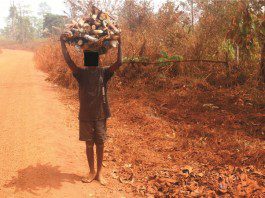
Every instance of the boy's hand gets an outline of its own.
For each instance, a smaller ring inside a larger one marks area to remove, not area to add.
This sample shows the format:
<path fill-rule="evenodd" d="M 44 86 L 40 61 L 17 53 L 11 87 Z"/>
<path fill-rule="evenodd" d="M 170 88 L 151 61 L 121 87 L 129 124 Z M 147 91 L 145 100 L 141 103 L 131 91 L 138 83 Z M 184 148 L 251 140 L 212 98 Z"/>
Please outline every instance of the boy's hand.
<path fill-rule="evenodd" d="M 66 41 L 65 38 L 65 34 L 61 34 L 60 36 L 60 40 L 61 42 L 65 42 Z"/>
<path fill-rule="evenodd" d="M 109 71 L 111 72 L 115 72 L 122 64 L 122 47 L 121 42 L 122 44 L 121 39 L 121 34 L 120 34 L 118 39 L 117 40 L 119 43 L 117 53 L 117 61 L 109 67 Z"/>

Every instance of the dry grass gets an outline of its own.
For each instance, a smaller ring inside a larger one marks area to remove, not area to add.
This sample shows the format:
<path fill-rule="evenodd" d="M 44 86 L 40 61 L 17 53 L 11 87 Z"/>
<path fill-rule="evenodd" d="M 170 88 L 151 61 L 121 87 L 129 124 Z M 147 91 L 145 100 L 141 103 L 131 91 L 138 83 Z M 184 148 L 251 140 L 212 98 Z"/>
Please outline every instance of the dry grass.
<path fill-rule="evenodd" d="M 226 81 L 226 71 L 224 65 L 212 64 L 199 64 L 195 63 L 172 64 L 166 65 L 145 65 L 138 63 L 133 64 L 129 63 L 124 63 L 120 70 L 117 73 L 119 80 L 123 83 L 140 81 L 147 85 L 149 85 L 158 90 L 166 86 L 171 85 L 171 79 L 177 77 L 183 76 L 193 78 L 199 80 L 206 80 L 212 84 L 211 82 L 218 78 L 223 82 L 216 82 L 217 86 Z M 76 83 L 63 58 L 59 41 L 53 40 L 49 40 L 38 48 L 35 53 L 36 67 L 49 74 L 49 79 L 58 84 L 68 88 L 76 88 Z M 112 49 L 107 54 L 100 56 L 100 64 L 104 66 L 112 64 L 116 59 L 116 49 Z M 83 65 L 83 54 L 76 51 L 74 47 L 68 46 L 72 58 L 77 65 Z M 127 46 L 130 46 L 128 39 L 124 37 L 123 44 L 124 48 L 123 49 L 125 55 L 133 51 Z M 213 66 L 216 70 L 212 71 Z M 152 56 L 152 52 L 150 52 L 150 57 Z"/>
<path fill-rule="evenodd" d="M 48 73 L 49 75 L 49 80 L 55 83 L 65 87 L 72 88 L 76 88 L 77 84 L 73 77 L 64 60 L 62 55 L 60 43 L 58 41 L 56 42 L 52 40 L 50 40 L 43 45 L 42 44 L 40 48 L 36 50 L 34 58 L 36 63 L 36 67 L 41 70 Z M 82 60 L 81 54 L 77 54 L 75 51 L 70 48 L 71 55 L 73 59 L 77 64 L 81 64 L 79 60 Z"/>

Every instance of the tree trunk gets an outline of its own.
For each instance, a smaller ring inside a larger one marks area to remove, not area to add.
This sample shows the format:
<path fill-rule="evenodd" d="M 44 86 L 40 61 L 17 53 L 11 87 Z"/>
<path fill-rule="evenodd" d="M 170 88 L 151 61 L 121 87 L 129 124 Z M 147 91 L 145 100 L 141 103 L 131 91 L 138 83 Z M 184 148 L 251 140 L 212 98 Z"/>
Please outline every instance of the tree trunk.
<path fill-rule="evenodd" d="M 194 2 L 195 1 L 191 0 L 191 10 L 192 18 L 191 16 L 192 24 L 192 32 L 194 29 Z"/>
<path fill-rule="evenodd" d="M 260 69 L 260 75 L 262 82 L 264 82 L 265 84 L 265 42 L 263 42 L 261 48 L 261 54 Z"/>
<path fill-rule="evenodd" d="M 240 46 L 236 45 L 236 63 L 238 67 L 239 65 L 239 47 Z"/>

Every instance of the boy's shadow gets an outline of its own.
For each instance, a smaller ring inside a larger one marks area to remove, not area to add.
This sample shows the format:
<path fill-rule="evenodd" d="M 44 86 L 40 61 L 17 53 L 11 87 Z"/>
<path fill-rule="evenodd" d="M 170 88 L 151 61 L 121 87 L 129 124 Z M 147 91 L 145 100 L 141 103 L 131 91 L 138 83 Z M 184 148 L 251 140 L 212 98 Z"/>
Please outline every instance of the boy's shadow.
<path fill-rule="evenodd" d="M 59 170 L 59 166 L 53 166 L 49 164 L 38 164 L 35 166 L 28 166 L 27 168 L 19 170 L 18 173 L 17 177 L 13 177 L 11 180 L 7 181 L 4 187 L 9 188 L 15 187 L 15 193 L 21 191 L 26 191 L 37 195 L 36 191 L 37 191 L 44 188 L 49 188 L 48 191 L 52 188 L 58 189 L 62 186 L 62 182 L 66 182 L 75 183 L 81 180 L 80 176 L 79 176 L 75 174 L 63 173 Z"/>

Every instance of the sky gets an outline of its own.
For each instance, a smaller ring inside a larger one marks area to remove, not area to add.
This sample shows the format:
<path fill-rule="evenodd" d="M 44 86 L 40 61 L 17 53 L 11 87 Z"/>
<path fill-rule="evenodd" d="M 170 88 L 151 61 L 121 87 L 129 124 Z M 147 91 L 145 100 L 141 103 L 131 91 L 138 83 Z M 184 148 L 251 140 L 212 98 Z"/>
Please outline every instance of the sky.
<path fill-rule="evenodd" d="M 10 4 L 10 2 L 14 1 L 16 6 L 17 5 L 21 4 L 22 5 L 28 5 L 30 9 L 31 10 L 33 11 L 33 15 L 37 16 L 38 9 L 38 5 L 42 2 L 46 2 L 51 8 L 52 13 L 57 14 L 63 14 L 63 11 L 67 9 L 66 8 L 64 4 L 64 0 L 0 0 L 1 5 L 0 8 L 0 29 L 1 29 L 5 26 L 5 22 L 8 15 Z M 153 0 L 155 9 L 158 5 L 164 2 L 166 0 Z"/>
<path fill-rule="evenodd" d="M 1 4 L 0 11 L 0 29 L 2 29 L 5 24 L 6 18 L 8 15 L 10 5 L 11 4 L 9 3 L 14 1 L 15 5 L 25 5 L 29 6 L 30 10 L 32 10 L 33 14 L 37 16 L 38 9 L 38 5 L 42 2 L 46 2 L 51 8 L 52 9 L 52 13 L 61 14 L 63 14 L 63 10 L 66 10 L 63 2 L 65 1 L 63 0 L 23 0 L 0 0 Z"/>

